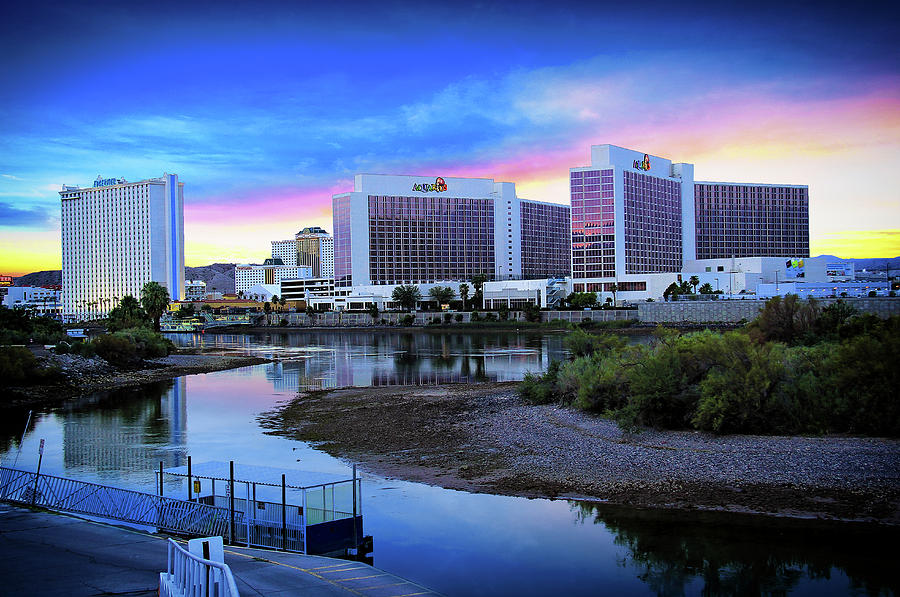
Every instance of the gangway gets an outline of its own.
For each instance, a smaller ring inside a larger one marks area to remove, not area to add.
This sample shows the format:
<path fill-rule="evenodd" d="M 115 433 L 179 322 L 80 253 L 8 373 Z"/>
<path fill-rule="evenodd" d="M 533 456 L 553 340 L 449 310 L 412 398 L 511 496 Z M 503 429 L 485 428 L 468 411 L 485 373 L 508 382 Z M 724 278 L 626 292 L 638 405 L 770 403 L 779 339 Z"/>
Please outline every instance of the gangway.
<path fill-rule="evenodd" d="M 151 527 L 181 535 L 225 535 L 230 521 L 228 510 L 214 505 L 182 500 L 50 475 L 4 467 L 0 467 L 0 501 L 5 501 L 121 521 Z M 243 514 L 239 513 L 235 520 L 235 526 L 241 523 Z"/>

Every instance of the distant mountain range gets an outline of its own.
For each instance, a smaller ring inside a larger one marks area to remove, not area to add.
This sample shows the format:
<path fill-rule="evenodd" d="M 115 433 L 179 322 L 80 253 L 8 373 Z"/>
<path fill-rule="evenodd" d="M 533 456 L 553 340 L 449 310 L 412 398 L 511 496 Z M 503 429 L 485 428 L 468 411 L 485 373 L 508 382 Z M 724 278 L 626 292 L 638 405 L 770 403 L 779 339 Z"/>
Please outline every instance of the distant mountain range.
<path fill-rule="evenodd" d="M 860 272 L 863 268 L 869 271 L 885 271 L 886 267 L 889 267 L 891 271 L 900 273 L 900 257 L 886 258 L 858 258 L 844 259 L 829 255 L 822 255 L 819 257 L 824 257 L 842 261 L 850 261 L 854 263 L 856 272 Z"/>
<path fill-rule="evenodd" d="M 201 280 L 207 283 L 207 292 L 234 293 L 234 263 L 216 263 L 205 266 L 193 267 L 185 267 L 185 280 Z M 891 258 L 855 258 L 845 259 L 830 255 L 819 255 L 824 257 L 836 260 L 853 262 L 858 273 L 864 269 L 868 271 L 883 271 L 889 266 L 891 271 L 900 274 L 900 256 Z M 44 286 L 61 284 L 61 270 L 51 270 L 31 273 L 14 279 L 14 286 Z"/>
<path fill-rule="evenodd" d="M 234 293 L 234 263 L 215 263 L 210 265 L 197 267 L 185 267 L 185 280 L 201 280 L 207 283 L 207 292 Z M 61 270 L 51 270 L 30 273 L 14 279 L 14 286 L 48 286 L 61 284 Z"/>

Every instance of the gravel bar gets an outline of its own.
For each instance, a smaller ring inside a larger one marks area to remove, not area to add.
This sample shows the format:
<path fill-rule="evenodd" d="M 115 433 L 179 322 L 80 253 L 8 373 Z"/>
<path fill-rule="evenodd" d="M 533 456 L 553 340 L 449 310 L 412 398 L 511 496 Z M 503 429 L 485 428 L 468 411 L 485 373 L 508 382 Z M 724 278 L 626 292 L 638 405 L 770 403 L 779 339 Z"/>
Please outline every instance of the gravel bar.
<path fill-rule="evenodd" d="M 378 474 L 457 489 L 534 497 L 576 497 L 637 506 L 735 511 L 804 518 L 816 518 L 900 524 L 900 440 L 880 438 L 734 435 L 718 436 L 702 432 L 646 430 L 635 434 L 623 433 L 614 422 L 579 410 L 555 405 L 534 406 L 523 403 L 515 391 L 516 383 L 377 388 L 353 388 L 305 394 L 260 419 L 269 432 L 312 442 L 336 456 L 354 459 Z"/>

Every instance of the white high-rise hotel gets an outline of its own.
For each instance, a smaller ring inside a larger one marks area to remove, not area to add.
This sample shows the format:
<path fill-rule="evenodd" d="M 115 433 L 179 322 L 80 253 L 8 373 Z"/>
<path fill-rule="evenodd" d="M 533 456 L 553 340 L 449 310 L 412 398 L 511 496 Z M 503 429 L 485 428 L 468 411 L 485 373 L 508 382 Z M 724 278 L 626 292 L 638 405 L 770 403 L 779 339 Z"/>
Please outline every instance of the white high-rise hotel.
<path fill-rule="evenodd" d="M 96 179 L 92 187 L 83 188 L 64 185 L 61 193 L 62 275 L 62 311 L 64 320 L 78 319 L 92 315 L 103 316 L 126 294 L 139 298 L 142 287 L 148 282 L 155 281 L 166 287 L 172 300 L 182 300 L 184 291 L 183 185 L 175 174 L 165 174 L 161 177 L 130 183 L 122 179 Z"/>

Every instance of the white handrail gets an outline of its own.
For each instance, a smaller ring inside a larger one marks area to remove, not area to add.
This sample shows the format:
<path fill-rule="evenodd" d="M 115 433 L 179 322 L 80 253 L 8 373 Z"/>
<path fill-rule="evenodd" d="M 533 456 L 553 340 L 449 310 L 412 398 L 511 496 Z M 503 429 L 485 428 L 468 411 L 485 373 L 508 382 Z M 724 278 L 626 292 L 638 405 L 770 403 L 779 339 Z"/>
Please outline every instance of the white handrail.
<path fill-rule="evenodd" d="M 168 539 L 168 553 L 167 572 L 160 574 L 159 596 L 164 597 L 240 597 L 231 571 L 227 564 L 207 560 L 190 553 L 171 539 Z"/>

